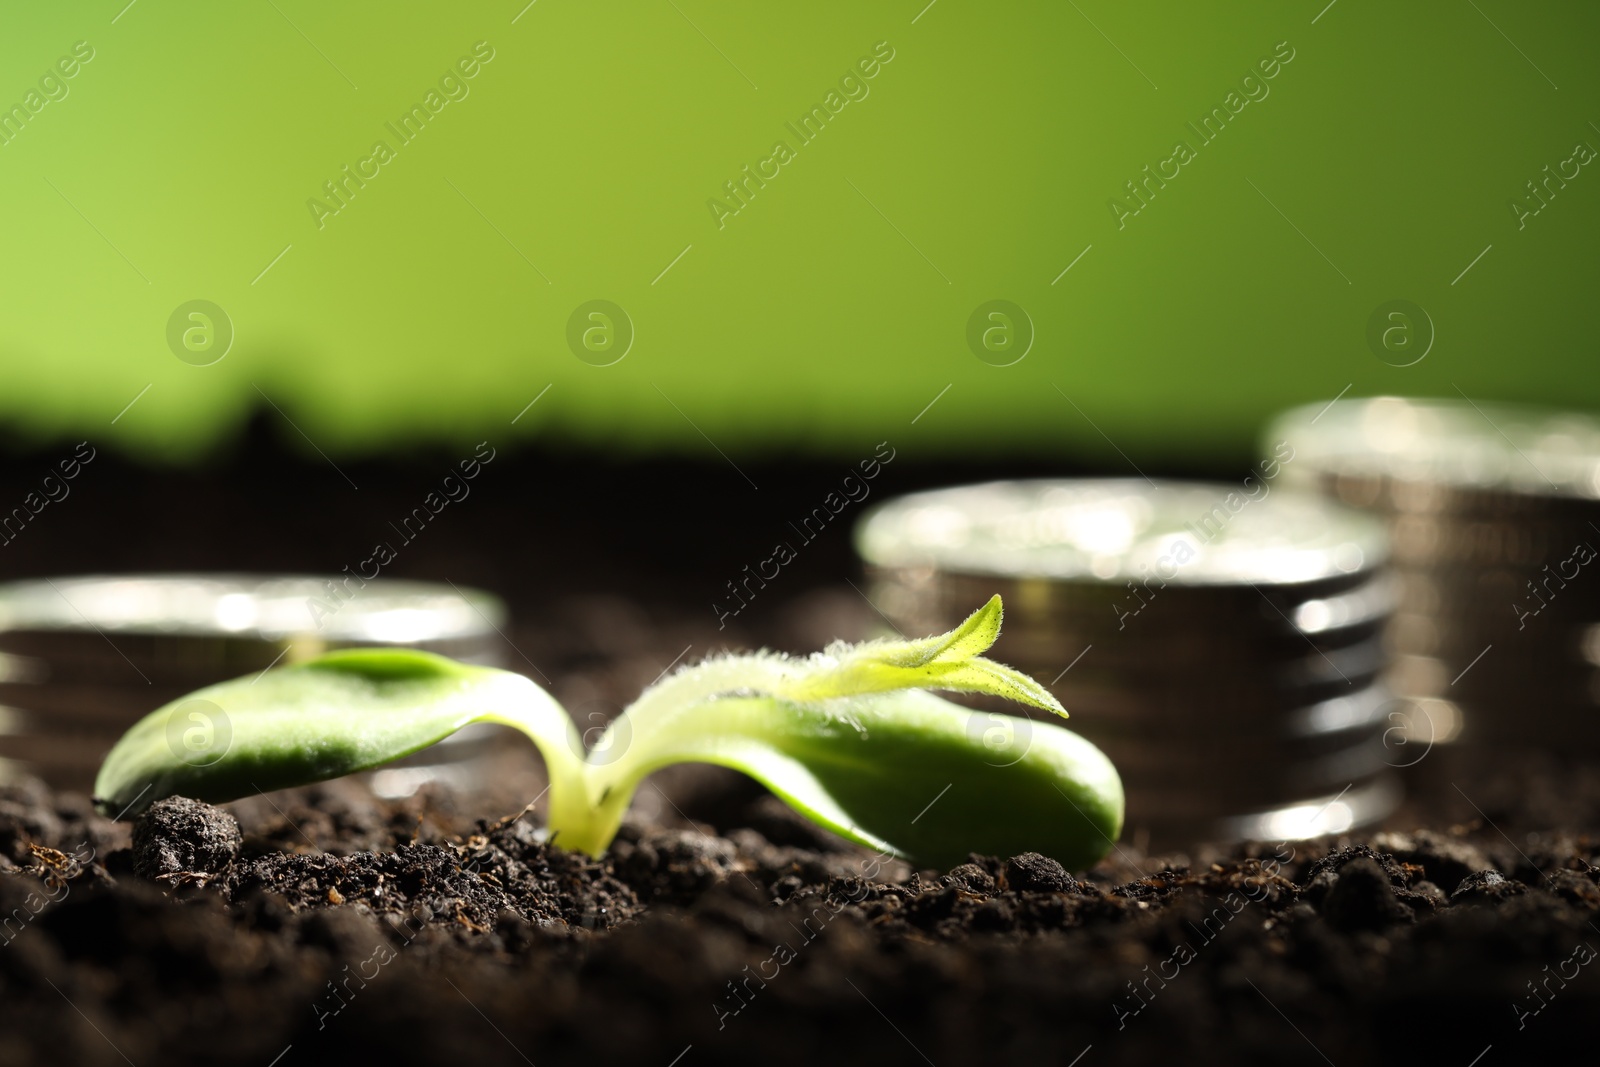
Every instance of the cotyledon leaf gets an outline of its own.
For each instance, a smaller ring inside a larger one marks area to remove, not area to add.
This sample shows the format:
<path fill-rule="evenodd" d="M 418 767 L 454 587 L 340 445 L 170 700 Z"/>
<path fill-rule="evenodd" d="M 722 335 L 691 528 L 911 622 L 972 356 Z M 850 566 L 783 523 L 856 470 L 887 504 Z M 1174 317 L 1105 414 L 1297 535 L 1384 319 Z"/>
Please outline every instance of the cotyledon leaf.
<path fill-rule="evenodd" d="M 809 819 L 859 843 L 939 867 L 963 862 L 970 852 L 1007 856 L 1030 850 L 1045 853 L 1075 869 L 1093 864 L 1108 852 L 1121 830 L 1124 804 L 1120 777 L 1106 756 L 1086 740 L 1060 726 L 965 708 L 926 692 L 910 690 L 855 699 L 848 714 L 820 704 L 801 704 L 762 697 L 730 697 L 696 704 L 643 744 L 636 732 L 628 759 L 593 768 L 601 783 L 602 821 L 596 828 L 610 840 L 636 786 L 654 769 L 684 761 L 715 763 L 748 773 Z"/>
<path fill-rule="evenodd" d="M 502 722 L 526 731 L 538 745 L 552 775 L 580 788 L 576 800 L 582 803 L 581 744 L 569 715 L 546 693 L 528 678 L 505 671 L 466 665 L 435 655 L 405 650 L 351 650 L 332 653 L 307 662 L 206 687 L 149 713 L 122 737 L 104 761 L 94 786 L 97 803 L 110 814 L 136 814 L 162 796 L 181 795 L 216 802 L 328 779 L 386 764 L 434 743 L 475 721 Z"/>

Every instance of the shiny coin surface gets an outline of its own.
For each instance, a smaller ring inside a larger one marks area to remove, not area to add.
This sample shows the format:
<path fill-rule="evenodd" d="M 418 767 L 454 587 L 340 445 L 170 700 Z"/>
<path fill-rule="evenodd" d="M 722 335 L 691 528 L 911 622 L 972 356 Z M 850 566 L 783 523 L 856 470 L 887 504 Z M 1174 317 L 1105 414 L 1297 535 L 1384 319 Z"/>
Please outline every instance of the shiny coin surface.
<path fill-rule="evenodd" d="M 1240 486 L 1130 480 L 1004 481 L 915 494 L 877 506 L 857 526 L 857 548 L 864 561 L 881 567 L 925 567 L 971 575 L 1090 580 L 1119 584 L 1130 581 L 1203 586 L 1303 583 L 1345 576 L 1377 568 L 1387 557 L 1387 539 L 1382 526 L 1366 516 L 1308 496 L 1272 492 L 1260 481 L 1254 498 Z"/>
<path fill-rule="evenodd" d="M 68 632 L 94 630 L 115 633 L 218 636 L 234 634 L 267 640 L 312 635 L 330 643 L 413 644 L 464 637 L 478 637 L 504 623 L 504 606 L 488 594 L 432 584 L 390 579 L 364 580 L 347 574 L 334 578 L 295 576 L 174 574 L 94 576 L 16 582 L 0 585 L 0 632 L 32 631 Z"/>
<path fill-rule="evenodd" d="M 1285 412 L 1269 425 L 1263 440 L 1288 442 L 1295 456 L 1283 466 L 1292 479 L 1327 470 L 1348 476 L 1396 480 L 1422 486 L 1496 490 L 1587 499 L 1600 499 L 1600 419 L 1584 414 L 1461 400 L 1427 400 L 1381 397 L 1308 405 Z"/>

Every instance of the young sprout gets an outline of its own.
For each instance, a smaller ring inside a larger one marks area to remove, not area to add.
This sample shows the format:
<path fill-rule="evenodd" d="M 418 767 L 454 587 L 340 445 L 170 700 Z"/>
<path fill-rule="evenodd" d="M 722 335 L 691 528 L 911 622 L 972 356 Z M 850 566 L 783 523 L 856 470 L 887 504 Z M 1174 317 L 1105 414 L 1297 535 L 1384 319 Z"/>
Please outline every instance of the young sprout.
<path fill-rule="evenodd" d="M 548 831 L 554 843 L 599 857 L 613 840 L 638 785 L 659 768 L 686 761 L 719 764 L 751 775 L 805 817 L 855 842 L 930 865 L 951 866 L 973 852 L 1005 856 L 1028 851 L 1044 852 L 1076 870 L 1104 856 L 1122 828 L 1123 792 L 1116 770 L 1098 748 L 1060 726 L 965 708 L 927 692 L 934 689 L 996 696 L 1066 716 L 1057 700 L 1033 678 L 981 656 L 998 637 L 1003 611 L 998 595 L 948 634 L 919 640 L 837 644 L 804 659 L 765 652 L 717 657 L 683 669 L 645 690 L 586 752 L 571 718 L 547 692 L 522 675 L 405 650 L 350 650 L 202 689 L 149 714 L 126 733 L 106 757 L 94 789 L 100 811 L 133 814 L 171 794 L 218 802 L 371 769 L 420 750 L 475 722 L 501 723 L 527 733 L 542 755 L 549 776 Z"/>

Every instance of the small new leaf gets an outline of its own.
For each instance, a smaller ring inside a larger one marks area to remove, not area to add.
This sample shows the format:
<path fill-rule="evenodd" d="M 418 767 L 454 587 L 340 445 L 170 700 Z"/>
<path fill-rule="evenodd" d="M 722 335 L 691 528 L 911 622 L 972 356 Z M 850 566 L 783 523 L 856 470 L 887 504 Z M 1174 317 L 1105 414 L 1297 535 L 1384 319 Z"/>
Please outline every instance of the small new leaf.
<path fill-rule="evenodd" d="M 916 640 L 866 642 L 835 652 L 836 664 L 806 676 L 782 695 L 794 700 L 817 700 L 905 689 L 930 689 L 989 694 L 1068 717 L 1066 711 L 1049 690 L 1029 676 L 982 656 L 997 640 L 1004 614 L 1000 597 L 995 596 L 947 634 Z"/>
<path fill-rule="evenodd" d="M 916 640 L 884 643 L 879 652 L 880 658 L 897 666 L 912 668 L 927 666 L 939 662 L 959 662 L 979 656 L 990 648 L 998 638 L 1003 620 L 1003 605 L 1000 597 L 996 594 L 984 605 L 972 613 L 957 627 L 945 634 Z"/>

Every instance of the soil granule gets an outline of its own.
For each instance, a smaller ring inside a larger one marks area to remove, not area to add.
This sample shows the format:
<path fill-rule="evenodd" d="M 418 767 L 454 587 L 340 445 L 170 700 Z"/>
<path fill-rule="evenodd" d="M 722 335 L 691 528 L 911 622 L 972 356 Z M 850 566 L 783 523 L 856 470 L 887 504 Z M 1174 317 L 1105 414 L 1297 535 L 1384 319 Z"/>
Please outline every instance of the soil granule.
<path fill-rule="evenodd" d="M 156 880 L 182 878 L 204 881 L 206 877 L 222 871 L 237 857 L 243 841 L 237 820 L 228 812 L 185 797 L 170 797 L 156 801 L 134 827 L 132 841 L 134 871 L 142 877 Z"/>

